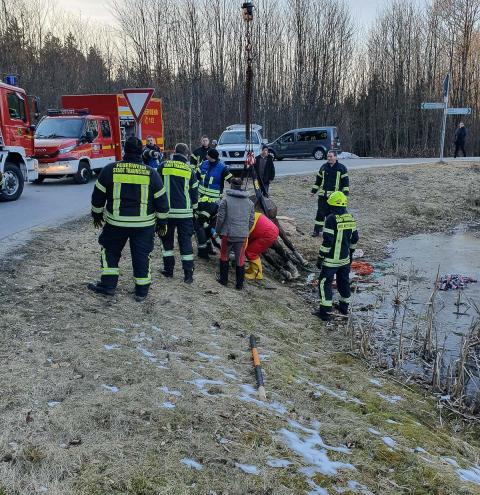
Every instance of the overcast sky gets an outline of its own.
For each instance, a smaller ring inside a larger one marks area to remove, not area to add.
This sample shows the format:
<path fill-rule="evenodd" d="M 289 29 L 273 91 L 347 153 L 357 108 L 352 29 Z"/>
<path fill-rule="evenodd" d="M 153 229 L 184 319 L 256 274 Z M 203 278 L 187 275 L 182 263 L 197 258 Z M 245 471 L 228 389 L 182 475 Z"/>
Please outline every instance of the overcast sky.
<path fill-rule="evenodd" d="M 81 13 L 83 17 L 97 19 L 108 23 L 111 19 L 108 6 L 109 2 L 105 0 L 58 0 L 58 5 L 67 11 L 72 12 Z M 375 16 L 376 12 L 389 2 L 389 0 L 345 0 L 349 4 L 351 8 L 354 20 L 355 20 L 367 26 Z"/>

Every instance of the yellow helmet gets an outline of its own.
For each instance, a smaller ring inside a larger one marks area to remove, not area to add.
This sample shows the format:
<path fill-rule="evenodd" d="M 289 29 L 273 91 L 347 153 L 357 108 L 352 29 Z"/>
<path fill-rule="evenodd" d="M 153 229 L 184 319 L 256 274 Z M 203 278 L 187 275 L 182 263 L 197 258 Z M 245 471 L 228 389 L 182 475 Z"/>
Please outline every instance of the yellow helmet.
<path fill-rule="evenodd" d="M 327 202 L 330 206 L 345 207 L 346 207 L 348 203 L 348 199 L 346 195 L 342 192 L 340 191 L 336 191 L 331 194 L 327 200 Z"/>

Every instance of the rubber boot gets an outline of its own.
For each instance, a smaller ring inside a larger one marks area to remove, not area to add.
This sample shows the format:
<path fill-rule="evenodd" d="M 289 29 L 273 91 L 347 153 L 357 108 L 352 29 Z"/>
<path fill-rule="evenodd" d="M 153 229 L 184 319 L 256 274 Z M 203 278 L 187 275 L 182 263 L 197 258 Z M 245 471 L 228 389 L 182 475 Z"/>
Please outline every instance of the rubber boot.
<path fill-rule="evenodd" d="M 193 282 L 193 270 L 187 269 L 189 270 L 184 270 L 184 282 L 187 284 L 192 284 Z"/>
<path fill-rule="evenodd" d="M 237 290 L 241 290 L 243 289 L 245 274 L 245 267 L 243 266 L 236 266 L 236 288 Z"/>
<path fill-rule="evenodd" d="M 249 280 L 262 280 L 263 278 L 263 269 L 261 261 L 261 259 L 259 258 L 249 261 L 249 265 L 245 272 L 245 278 Z"/>
<path fill-rule="evenodd" d="M 115 293 L 115 288 L 109 287 L 104 285 L 100 282 L 95 282 L 97 283 L 90 283 L 87 285 L 88 289 L 98 294 L 108 295 L 109 296 L 113 296 Z"/>
<path fill-rule="evenodd" d="M 208 252 L 208 247 L 201 247 L 203 248 L 198 248 L 198 258 L 206 260 L 210 260 L 210 258 Z"/>
<path fill-rule="evenodd" d="M 220 261 L 219 266 L 219 276 L 216 280 L 221 284 L 227 287 L 228 279 L 229 261 Z"/>
<path fill-rule="evenodd" d="M 330 321 L 331 319 L 330 308 L 328 308 L 324 306 L 320 306 L 319 309 L 312 313 L 312 315 L 319 317 L 322 321 Z"/>
<path fill-rule="evenodd" d="M 207 241 L 207 251 L 208 255 L 215 255 L 216 253 L 214 249 L 211 241 Z"/>
<path fill-rule="evenodd" d="M 338 309 L 340 313 L 344 315 L 348 315 L 349 311 L 349 304 L 342 301 L 340 301 L 338 305 Z"/>
<path fill-rule="evenodd" d="M 163 258 L 164 269 L 161 271 L 162 275 L 166 277 L 167 278 L 172 278 L 173 276 L 174 267 L 175 263 L 175 259 L 173 256 L 169 256 Z"/>
<path fill-rule="evenodd" d="M 311 236 L 314 237 L 318 237 L 320 236 L 322 232 L 322 228 L 320 226 L 316 225 L 315 226 L 313 232 Z"/>
<path fill-rule="evenodd" d="M 146 285 L 135 285 L 135 294 L 134 298 L 136 302 L 141 302 L 145 300 L 148 294 L 150 286 L 150 284 Z"/>

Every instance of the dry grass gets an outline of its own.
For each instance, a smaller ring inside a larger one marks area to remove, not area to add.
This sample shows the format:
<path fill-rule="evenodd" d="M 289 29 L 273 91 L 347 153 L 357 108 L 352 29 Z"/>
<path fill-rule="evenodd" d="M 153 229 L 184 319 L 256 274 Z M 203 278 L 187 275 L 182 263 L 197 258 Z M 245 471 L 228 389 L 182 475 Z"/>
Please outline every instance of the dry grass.
<path fill-rule="evenodd" d="M 223 289 L 214 281 L 214 265 L 198 264 L 193 287 L 186 287 L 178 278 L 166 281 L 158 277 L 160 266 L 158 246 L 153 260 L 155 279 L 150 299 L 143 304 L 134 303 L 128 253 L 121 262 L 122 274 L 119 293 L 111 300 L 88 293 L 84 284 L 95 278 L 98 260 L 97 235 L 85 221 L 41 234 L 17 255 L 24 261 L 0 260 L 2 310 L 0 316 L 0 408 L 2 420 L 0 447 L 0 495 L 30 495 L 43 492 L 52 495 L 262 494 L 281 495 L 307 493 L 309 489 L 306 476 L 298 471 L 306 462 L 286 446 L 279 433 L 282 428 L 292 429 L 290 419 L 312 428 L 312 421 L 320 421 L 319 431 L 326 445 L 349 446 L 351 454 L 328 451 L 330 460 L 352 463 L 356 471 L 342 470 L 330 477 L 317 472 L 314 481 L 334 494 L 333 486 L 342 487 L 354 479 L 376 494 L 479 494 L 478 485 L 460 482 L 456 469 L 441 459 L 441 455 L 455 458 L 464 469 L 477 464 L 480 454 L 475 441 L 454 433 L 448 423 L 439 424 L 437 406 L 419 390 L 408 389 L 381 376 L 381 387 L 370 382 L 369 368 L 343 351 L 348 348 L 344 328 L 324 327 L 309 314 L 309 307 L 289 288 L 271 279 L 263 285 L 250 285 L 242 295 L 231 288 Z M 269 398 L 287 408 L 283 414 L 240 400 L 241 384 L 254 384 L 247 337 L 252 332 L 259 336 Z M 361 172 L 375 190 L 390 172 Z M 290 459 L 292 466 L 275 470 L 265 464 L 269 457 Z M 392 451 L 367 428 L 373 428 L 398 442 Z M 235 467 L 236 463 L 257 465 L 262 475 L 247 475 Z M 201 471 L 189 469 L 179 461 L 191 457 L 205 466 Z M 202 392 L 191 381 L 202 378 L 225 382 L 206 386 Z M 384 223 L 362 214 L 363 229 L 372 229 Z M 304 202 L 298 191 L 306 185 L 296 178 L 292 204 Z M 395 404 L 382 399 L 378 394 L 403 397 Z M 355 209 L 369 201 L 356 195 Z M 379 243 L 384 243 L 387 230 L 379 229 Z M 180 392 L 181 396 L 160 391 L 161 387 Z M 322 392 L 313 384 L 321 384 L 334 393 Z M 119 387 L 117 394 L 106 389 L 103 385 Z M 429 454 L 411 452 L 417 447 L 423 447 Z M 174 409 L 162 408 L 165 401 L 176 405 Z M 445 173 L 440 171 L 437 182 L 442 185 Z M 119 348 L 107 350 L 104 345 L 118 344 Z M 211 359 L 197 352 L 219 357 Z M 276 182 L 277 193 L 283 181 Z"/>

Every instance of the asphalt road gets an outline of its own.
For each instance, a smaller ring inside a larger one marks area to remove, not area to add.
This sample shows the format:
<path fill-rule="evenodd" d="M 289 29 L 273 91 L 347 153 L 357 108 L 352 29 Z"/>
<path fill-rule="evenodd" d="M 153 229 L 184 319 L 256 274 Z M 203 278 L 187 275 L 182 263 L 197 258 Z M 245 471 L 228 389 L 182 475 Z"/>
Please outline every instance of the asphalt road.
<path fill-rule="evenodd" d="M 88 213 L 91 193 L 94 181 L 86 185 L 75 185 L 72 179 L 64 179 L 58 180 L 52 179 L 38 185 L 32 184 L 26 184 L 23 194 L 18 201 L 9 203 L 0 203 L 0 242 L 5 246 L 13 241 L 21 241 L 28 238 L 34 229 L 60 224 L 67 220 L 71 220 L 82 216 Z M 348 159 L 343 162 L 349 169 L 353 169 L 400 165 L 414 165 L 422 163 L 435 163 L 438 159 L 375 159 L 363 158 L 361 159 Z M 315 174 L 322 162 L 311 160 L 286 160 L 275 162 L 277 176 L 296 175 L 310 173 Z M 466 160 L 480 160 L 480 158 L 470 158 Z"/>

